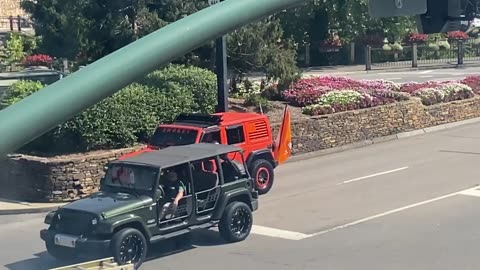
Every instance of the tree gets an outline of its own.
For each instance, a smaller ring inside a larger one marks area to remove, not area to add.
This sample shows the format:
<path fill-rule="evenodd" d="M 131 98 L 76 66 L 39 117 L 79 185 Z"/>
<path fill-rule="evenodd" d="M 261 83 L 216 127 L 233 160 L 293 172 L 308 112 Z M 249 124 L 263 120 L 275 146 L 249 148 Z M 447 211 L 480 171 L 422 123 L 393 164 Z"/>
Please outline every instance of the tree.
<path fill-rule="evenodd" d="M 166 25 L 205 7 L 207 2 L 191 0 L 182 1 L 168 0 L 67 0 L 63 1 L 49 0 L 24 0 L 21 5 L 32 17 L 36 33 L 42 37 L 43 41 L 41 48 L 46 53 L 53 56 L 69 58 L 85 63 L 90 63 Z M 211 52 L 199 49 L 179 61 L 190 62 L 201 65 L 201 61 L 197 60 L 196 53 L 209 59 Z"/>
<path fill-rule="evenodd" d="M 285 83 L 288 84 L 294 80 L 299 71 L 296 65 L 296 53 L 294 43 L 289 39 L 284 38 L 282 28 L 278 19 L 272 16 L 262 21 L 252 23 L 234 31 L 228 35 L 227 41 L 228 43 L 228 58 L 229 64 L 235 71 L 235 80 L 241 79 L 247 72 L 254 71 L 261 71 L 267 73 L 267 80 L 280 80 Z"/>
<path fill-rule="evenodd" d="M 340 0 L 324 1 L 317 0 L 310 1 L 294 9 L 291 9 L 281 12 L 278 16 L 281 22 L 282 27 L 285 31 L 285 35 L 294 39 L 296 43 L 317 43 L 331 37 L 332 34 L 336 33 L 346 42 L 354 41 L 357 38 L 369 33 L 381 33 L 392 36 L 402 36 L 409 32 L 415 30 L 415 22 L 413 18 L 407 17 L 402 17 L 375 19 L 370 17 L 368 13 L 368 4 L 367 0 Z"/>

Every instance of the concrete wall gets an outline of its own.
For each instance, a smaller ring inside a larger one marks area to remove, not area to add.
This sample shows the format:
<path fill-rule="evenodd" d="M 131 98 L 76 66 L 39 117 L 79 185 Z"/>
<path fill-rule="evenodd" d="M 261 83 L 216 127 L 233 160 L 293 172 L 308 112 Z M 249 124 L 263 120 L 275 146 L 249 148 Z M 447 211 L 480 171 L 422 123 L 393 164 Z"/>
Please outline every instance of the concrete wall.
<path fill-rule="evenodd" d="M 20 8 L 20 4 L 21 0 L 1 0 L 0 3 L 0 17 L 18 16 L 18 15 L 23 16 L 27 15 L 26 14 L 24 10 Z"/>

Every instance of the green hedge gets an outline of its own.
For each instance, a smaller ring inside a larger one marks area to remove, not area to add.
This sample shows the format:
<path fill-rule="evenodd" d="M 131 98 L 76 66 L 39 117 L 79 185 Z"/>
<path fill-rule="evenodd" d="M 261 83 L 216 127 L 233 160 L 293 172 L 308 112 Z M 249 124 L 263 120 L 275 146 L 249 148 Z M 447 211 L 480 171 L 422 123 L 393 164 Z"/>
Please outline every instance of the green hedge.
<path fill-rule="evenodd" d="M 104 149 L 113 149 L 133 146 L 136 142 L 145 142 L 155 129 L 159 122 L 173 120 L 178 113 L 198 111 L 210 113 L 215 106 L 216 85 L 216 79 L 213 73 L 195 68 L 180 66 L 170 66 L 165 69 L 153 72 L 144 79 L 132 84 L 52 130 L 24 147 L 21 151 L 33 154 L 42 155 L 59 154 L 81 152 Z M 7 92 L 3 105 L 10 105 L 44 87 L 39 82 L 22 81 L 14 84 Z"/>
<path fill-rule="evenodd" d="M 215 73 L 208 70 L 196 67 L 187 67 L 183 65 L 170 65 L 162 70 L 153 72 L 140 81 L 140 83 L 146 85 L 154 87 L 161 87 L 167 82 L 178 86 L 187 88 L 189 92 L 193 93 L 195 101 L 192 110 L 206 113 L 214 111 L 217 101 L 217 82 Z"/>

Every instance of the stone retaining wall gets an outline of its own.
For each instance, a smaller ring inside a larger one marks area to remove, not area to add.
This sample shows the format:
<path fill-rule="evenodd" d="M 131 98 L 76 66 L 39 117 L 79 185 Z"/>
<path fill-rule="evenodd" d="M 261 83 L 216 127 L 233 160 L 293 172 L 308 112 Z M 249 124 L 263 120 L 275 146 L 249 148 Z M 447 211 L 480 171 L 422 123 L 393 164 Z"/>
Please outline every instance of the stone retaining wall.
<path fill-rule="evenodd" d="M 83 155 L 75 155 L 63 156 L 52 158 L 45 158 L 23 155 L 12 156 L 8 159 L 0 162 L 0 197 L 11 199 L 39 202 L 58 202 L 75 200 L 98 190 L 100 180 L 104 174 L 104 167 L 109 161 L 114 160 L 122 155 L 139 149 L 140 147 L 110 151 L 94 152 Z"/>
<path fill-rule="evenodd" d="M 473 99 L 453 102 L 425 107 L 416 99 L 406 102 L 392 104 L 380 107 L 310 118 L 292 122 L 293 142 L 293 155 L 345 145 L 365 140 L 463 120 L 480 117 L 480 98 Z M 91 153 L 84 155 L 67 156 L 52 158 L 43 158 L 28 156 L 17 156 L 11 157 L 6 161 L 0 163 L 0 197 L 33 201 L 47 201 L 54 202 L 74 200 L 97 190 L 100 179 L 103 175 L 103 168 L 105 164 L 123 154 L 139 148 L 134 148 L 112 151 Z M 274 125 L 275 135 L 280 125 Z"/>
<path fill-rule="evenodd" d="M 354 111 L 345 112 L 319 117 L 314 117 L 292 123 L 293 143 L 293 154 L 300 154 L 349 144 L 379 137 L 391 135 L 443 124 L 455 122 L 472 118 L 480 117 L 480 98 L 475 98 L 470 100 L 458 101 L 430 106 L 424 106 L 419 100 L 415 99 L 407 102 L 397 103 L 379 107 Z"/>

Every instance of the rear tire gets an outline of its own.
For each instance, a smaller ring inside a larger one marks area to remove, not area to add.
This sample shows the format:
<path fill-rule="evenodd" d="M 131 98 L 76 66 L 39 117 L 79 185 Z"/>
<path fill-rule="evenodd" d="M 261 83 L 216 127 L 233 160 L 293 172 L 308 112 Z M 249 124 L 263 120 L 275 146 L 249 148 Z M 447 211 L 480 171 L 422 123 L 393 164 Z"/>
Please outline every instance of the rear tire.
<path fill-rule="evenodd" d="M 264 159 L 258 159 L 253 162 L 250 167 L 250 171 L 253 178 L 254 178 L 255 188 L 258 192 L 261 195 L 265 194 L 269 192 L 273 185 L 274 179 L 274 169 L 271 163 Z"/>
<path fill-rule="evenodd" d="M 147 242 L 145 236 L 139 230 L 132 228 L 126 228 L 117 232 L 113 237 L 111 247 L 112 252 L 116 262 L 120 265 L 124 265 L 129 263 L 133 263 L 135 269 L 138 269 L 146 259 L 147 251 Z"/>
<path fill-rule="evenodd" d="M 239 242 L 245 240 L 249 236 L 253 223 L 253 217 L 252 212 L 249 206 L 242 202 L 231 202 L 225 209 L 222 217 L 218 226 L 220 234 L 224 240 L 230 243 Z"/>

